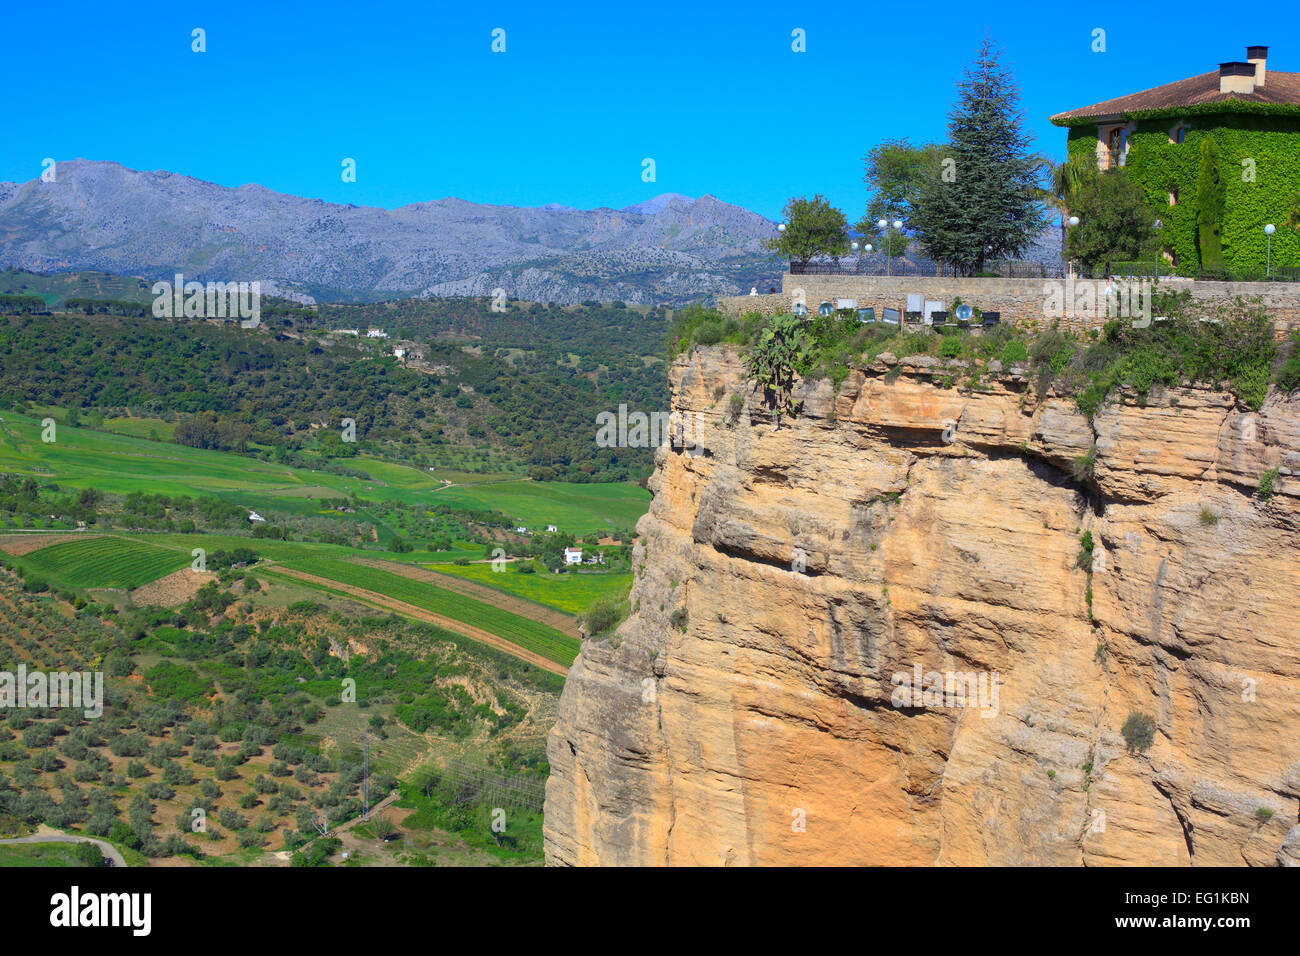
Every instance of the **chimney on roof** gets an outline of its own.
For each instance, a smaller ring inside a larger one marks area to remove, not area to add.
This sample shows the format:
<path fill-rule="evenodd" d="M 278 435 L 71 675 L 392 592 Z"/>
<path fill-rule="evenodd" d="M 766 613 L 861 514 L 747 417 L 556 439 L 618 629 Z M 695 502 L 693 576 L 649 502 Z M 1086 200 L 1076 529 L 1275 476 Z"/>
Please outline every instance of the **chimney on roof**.
<path fill-rule="evenodd" d="M 1268 50 L 1268 46 L 1249 46 L 1247 50 L 1247 59 L 1255 68 L 1255 87 L 1262 87 L 1266 86 L 1266 62 Z"/>
<path fill-rule="evenodd" d="M 1235 61 L 1220 63 L 1220 92 L 1227 94 L 1235 93 L 1240 94 L 1250 94 L 1254 92 L 1256 69 L 1255 65 L 1248 62 Z"/>

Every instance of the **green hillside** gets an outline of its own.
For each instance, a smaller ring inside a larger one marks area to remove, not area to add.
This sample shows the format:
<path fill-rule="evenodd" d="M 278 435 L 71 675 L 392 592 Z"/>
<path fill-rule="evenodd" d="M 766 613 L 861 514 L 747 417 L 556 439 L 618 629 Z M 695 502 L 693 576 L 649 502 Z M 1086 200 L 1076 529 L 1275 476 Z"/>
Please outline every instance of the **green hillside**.
<path fill-rule="evenodd" d="M 10 269 L 0 272 L 0 294 L 39 295 L 50 308 L 59 308 L 67 298 L 91 298 L 148 303 L 152 303 L 151 282 L 143 278 L 114 275 L 100 272 L 86 271 L 48 275 Z"/>

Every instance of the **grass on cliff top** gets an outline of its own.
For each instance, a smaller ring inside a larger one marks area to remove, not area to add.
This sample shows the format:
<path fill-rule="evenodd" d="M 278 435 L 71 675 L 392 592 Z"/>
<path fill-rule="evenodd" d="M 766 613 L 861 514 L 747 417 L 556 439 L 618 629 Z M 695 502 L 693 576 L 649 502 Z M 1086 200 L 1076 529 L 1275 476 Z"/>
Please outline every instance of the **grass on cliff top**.
<path fill-rule="evenodd" d="M 1091 417 L 1116 390 L 1130 389 L 1144 401 L 1153 388 L 1195 384 L 1229 387 L 1249 408 L 1259 410 L 1271 386 L 1284 393 L 1300 388 L 1300 330 L 1279 346 L 1274 337 L 1274 323 L 1260 302 L 1240 299 L 1217 315 L 1206 317 L 1194 308 L 1189 293 L 1155 293 L 1151 313 L 1166 319 L 1138 329 L 1130 320 L 1111 319 L 1102 330 L 1080 334 L 1061 329 L 1058 320 L 1045 327 L 999 325 L 990 330 L 934 332 L 901 330 L 879 325 L 863 326 L 852 313 L 810 317 L 802 325 L 795 371 L 804 379 L 828 379 L 838 388 L 852 367 L 869 364 L 887 350 L 900 357 L 922 355 L 967 362 L 967 368 L 953 367 L 936 373 L 937 384 L 981 389 L 990 362 L 996 358 L 1005 369 L 1017 364 L 1030 370 L 1040 397 L 1050 392 L 1074 398 L 1080 412 Z M 737 319 L 698 307 L 679 311 L 671 331 L 670 352 L 675 355 L 696 345 L 733 344 L 751 353 L 771 319 L 754 312 Z"/>

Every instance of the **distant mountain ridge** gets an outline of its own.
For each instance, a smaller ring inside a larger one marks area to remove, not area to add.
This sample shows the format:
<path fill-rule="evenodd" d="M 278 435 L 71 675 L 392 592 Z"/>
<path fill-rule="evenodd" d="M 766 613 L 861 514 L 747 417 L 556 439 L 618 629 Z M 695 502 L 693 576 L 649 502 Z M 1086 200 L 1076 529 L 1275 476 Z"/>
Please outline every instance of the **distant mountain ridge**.
<path fill-rule="evenodd" d="M 232 188 L 165 171 L 137 171 L 113 162 L 79 160 L 57 163 L 55 182 L 0 183 L 0 266 L 43 272 L 93 270 L 158 279 L 179 271 L 196 280 L 261 280 L 321 299 L 372 300 L 407 295 L 487 295 L 500 286 L 513 298 L 571 303 L 589 300 L 679 304 L 777 281 L 785 264 L 760 247 L 775 225 L 764 217 L 707 195 L 695 199 L 671 193 L 622 209 L 579 210 L 555 205 L 537 208 L 484 205 L 454 198 L 416 203 L 393 210 L 331 203 L 279 193 L 254 184 Z"/>

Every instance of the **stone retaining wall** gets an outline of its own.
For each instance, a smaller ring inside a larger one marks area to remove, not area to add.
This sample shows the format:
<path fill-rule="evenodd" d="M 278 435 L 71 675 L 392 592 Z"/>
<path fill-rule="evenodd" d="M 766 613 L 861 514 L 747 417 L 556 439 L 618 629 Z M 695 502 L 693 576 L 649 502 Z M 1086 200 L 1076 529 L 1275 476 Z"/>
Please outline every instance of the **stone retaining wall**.
<path fill-rule="evenodd" d="M 874 307 L 879 318 L 886 307 L 905 311 L 908 294 L 920 294 L 924 300 L 943 302 L 943 309 L 950 309 L 954 298 L 985 311 L 999 311 L 1003 321 L 1019 325 L 1060 321 L 1063 326 L 1077 330 L 1100 327 L 1108 320 L 1105 311 L 1106 280 L 1079 280 L 877 276 L 792 275 L 784 274 L 781 294 L 721 297 L 716 301 L 720 310 L 738 316 L 755 310 L 767 315 L 791 310 L 800 290 L 809 311 L 814 312 L 824 300 L 836 306 L 840 300 L 855 300 L 857 308 Z M 1159 289 L 1190 290 L 1194 301 L 1206 303 L 1208 313 L 1229 306 L 1237 297 L 1260 298 L 1273 317 L 1279 334 L 1300 327 L 1300 283 L 1248 283 L 1208 282 L 1183 279 L 1161 279 Z M 1143 288 L 1136 284 L 1130 287 L 1135 298 L 1130 314 L 1142 315 Z M 1122 295 L 1124 286 L 1116 284 Z"/>

